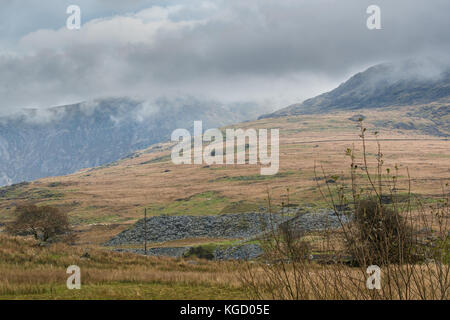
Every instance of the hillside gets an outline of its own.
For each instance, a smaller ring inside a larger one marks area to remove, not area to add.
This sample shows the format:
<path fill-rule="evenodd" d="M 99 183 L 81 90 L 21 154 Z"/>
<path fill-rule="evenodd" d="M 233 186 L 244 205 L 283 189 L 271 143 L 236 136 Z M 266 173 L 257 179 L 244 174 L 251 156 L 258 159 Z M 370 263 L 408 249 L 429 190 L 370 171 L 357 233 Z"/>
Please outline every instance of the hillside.
<path fill-rule="evenodd" d="M 270 114 L 264 115 L 259 118 L 265 118 L 314 113 L 324 113 L 339 110 L 355 110 L 363 108 L 377 108 L 391 106 L 398 106 L 428 104 L 434 102 L 446 102 L 445 112 L 444 116 L 448 116 L 450 112 L 450 70 L 442 69 L 430 71 L 428 65 L 413 61 L 407 61 L 402 63 L 395 64 L 391 63 L 377 65 L 355 75 L 332 91 L 320 95 L 298 104 L 294 104 Z"/>
<path fill-rule="evenodd" d="M 178 128 L 190 128 L 194 120 L 203 119 L 204 127 L 216 127 L 255 118 L 261 111 L 256 104 L 238 104 L 223 105 L 214 101 L 205 101 L 187 97 L 176 99 L 157 99 L 151 103 L 127 98 L 103 99 L 91 102 L 40 110 L 27 110 L 21 113 L 0 118 L 0 186 L 25 181 L 29 181 L 44 177 L 68 174 L 83 168 L 94 167 L 112 162 L 155 143 L 168 140 L 172 131 Z"/>
<path fill-rule="evenodd" d="M 148 215 L 211 215 L 225 213 L 251 212 L 267 206 L 267 193 L 269 189 L 274 205 L 279 205 L 289 197 L 290 203 L 305 208 L 322 208 L 325 204 L 317 189 L 314 172 L 314 165 L 323 165 L 326 174 L 340 174 L 347 171 L 349 163 L 344 150 L 353 146 L 360 151 L 357 123 L 356 119 L 364 115 L 369 134 L 369 154 L 374 155 L 376 151 L 376 144 L 370 133 L 379 130 L 379 139 L 385 155 L 386 166 L 392 167 L 399 164 L 399 192 L 407 192 L 406 166 L 410 169 L 414 194 L 433 197 L 441 193 L 441 183 L 450 180 L 450 143 L 448 139 L 425 133 L 422 129 L 435 126 L 433 121 L 419 116 L 426 109 L 429 114 L 439 112 L 440 106 L 419 105 L 398 108 L 362 109 L 357 112 L 343 111 L 320 115 L 308 115 L 274 118 L 236 124 L 235 128 L 280 128 L 280 169 L 278 174 L 271 176 L 261 176 L 259 165 L 174 165 L 170 160 L 171 143 L 161 143 L 137 152 L 132 156 L 107 165 L 79 171 L 71 175 L 45 178 L 32 182 L 0 188 L 0 221 L 6 222 L 11 219 L 15 205 L 26 202 L 54 205 L 69 213 L 72 222 L 76 224 L 81 236 L 81 243 L 101 244 L 143 217 L 144 208 L 148 208 Z M 446 135 L 450 134 L 445 128 L 439 127 Z M 448 119 L 442 118 L 448 127 Z"/>

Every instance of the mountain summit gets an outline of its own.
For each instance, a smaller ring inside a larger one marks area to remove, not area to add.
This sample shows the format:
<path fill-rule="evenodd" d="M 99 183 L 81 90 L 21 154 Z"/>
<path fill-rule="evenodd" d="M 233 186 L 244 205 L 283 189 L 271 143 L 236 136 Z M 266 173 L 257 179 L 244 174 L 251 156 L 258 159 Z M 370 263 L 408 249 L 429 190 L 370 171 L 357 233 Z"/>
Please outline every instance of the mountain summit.
<path fill-rule="evenodd" d="M 411 61 L 407 61 L 398 64 L 390 63 L 376 65 L 356 74 L 333 90 L 298 104 L 294 104 L 270 114 L 261 116 L 260 119 L 293 115 L 330 112 L 336 110 L 354 110 L 362 108 L 375 108 L 391 106 L 424 104 L 450 97 L 450 68 L 446 67 L 442 68 L 430 63 Z"/>

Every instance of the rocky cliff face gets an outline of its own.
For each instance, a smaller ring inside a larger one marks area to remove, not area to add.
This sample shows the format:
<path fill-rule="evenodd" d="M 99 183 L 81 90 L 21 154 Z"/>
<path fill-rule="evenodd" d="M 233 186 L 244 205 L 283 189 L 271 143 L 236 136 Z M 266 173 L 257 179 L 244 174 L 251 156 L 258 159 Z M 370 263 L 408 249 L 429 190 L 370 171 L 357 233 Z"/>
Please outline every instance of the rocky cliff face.
<path fill-rule="evenodd" d="M 29 181 L 43 177 L 68 174 L 83 168 L 97 166 L 109 163 L 124 157 L 137 150 L 158 142 L 169 140 L 171 132 L 179 127 L 191 130 L 194 120 L 202 120 L 205 128 L 217 127 L 255 118 L 261 112 L 255 104 L 225 105 L 212 101 L 201 101 L 193 98 L 173 99 L 160 99 L 149 103 L 126 98 L 116 98 L 53 108 L 45 110 L 27 110 L 19 114 L 0 118 L 0 185 L 6 185 L 23 181 Z"/>
<path fill-rule="evenodd" d="M 450 98 L 450 69 L 439 69 L 426 63 L 414 61 L 408 61 L 397 64 L 383 64 L 377 65 L 355 75 L 335 89 L 331 91 L 307 100 L 302 103 L 292 105 L 273 113 L 259 117 L 266 118 L 305 114 L 306 113 L 323 113 L 338 110 L 351 110 L 363 108 L 375 108 L 389 106 L 424 104 Z"/>

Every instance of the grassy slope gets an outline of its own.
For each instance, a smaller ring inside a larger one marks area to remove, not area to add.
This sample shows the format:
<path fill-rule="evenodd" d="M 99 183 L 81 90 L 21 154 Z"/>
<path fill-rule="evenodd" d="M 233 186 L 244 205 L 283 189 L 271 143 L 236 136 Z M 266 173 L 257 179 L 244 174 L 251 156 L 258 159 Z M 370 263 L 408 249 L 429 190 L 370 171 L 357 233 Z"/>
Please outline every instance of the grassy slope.
<path fill-rule="evenodd" d="M 98 244 L 124 229 L 143 215 L 143 208 L 147 206 L 149 215 L 168 214 L 191 214 L 198 215 L 250 211 L 265 205 L 268 187 L 277 204 L 285 200 L 288 186 L 291 202 L 316 206 L 324 205 L 314 180 L 314 164 L 322 165 L 329 174 L 339 174 L 347 171 L 349 163 L 344 151 L 353 145 L 360 151 L 357 123 L 348 119 L 355 114 L 365 114 L 369 132 L 379 131 L 387 166 L 400 165 L 401 180 L 405 181 L 406 175 L 405 167 L 409 168 L 413 180 L 415 193 L 430 195 L 439 194 L 439 182 L 450 179 L 450 144 L 448 140 L 424 134 L 419 130 L 402 130 L 392 129 L 392 123 L 414 123 L 418 129 L 423 125 L 432 125 L 432 120 L 417 117 L 417 106 L 389 109 L 349 112 L 339 112 L 320 116 L 316 115 L 269 119 L 235 125 L 236 128 L 280 128 L 280 170 L 278 175 L 261 178 L 258 165 L 215 165 L 211 166 L 193 165 L 173 165 L 170 160 L 170 144 L 161 144 L 139 152 L 134 156 L 106 166 L 84 170 L 67 176 L 42 179 L 23 186 L 3 190 L 0 199 L 0 221 L 10 220 L 15 205 L 24 202 L 32 202 L 59 206 L 70 214 L 71 219 L 82 232 L 81 244 Z M 371 141 L 368 152 L 372 154 L 376 153 L 376 143 Z M 380 128 L 373 124 L 385 123 L 389 119 L 389 126 Z M 399 192 L 407 190 L 404 183 Z"/>
<path fill-rule="evenodd" d="M 277 204 L 285 200 L 288 186 L 291 202 L 316 206 L 324 206 L 314 179 L 314 163 L 322 164 L 328 173 L 344 173 L 349 168 L 344 149 L 353 145 L 360 151 L 356 123 L 347 119 L 356 113 L 366 114 L 369 131 L 379 130 L 387 165 L 401 164 L 401 180 L 406 178 L 405 166 L 409 167 L 414 184 L 413 191 L 418 194 L 433 195 L 440 193 L 439 182 L 450 180 L 450 141 L 423 134 L 421 130 L 396 130 L 391 127 L 379 128 L 373 123 L 412 123 L 418 127 L 430 124 L 430 120 L 406 115 L 416 114 L 413 108 L 392 109 L 337 113 L 333 114 L 270 119 L 236 125 L 242 128 L 280 128 L 280 174 L 270 177 L 261 178 L 258 166 L 175 166 L 169 161 L 170 144 L 161 144 L 139 152 L 134 156 L 106 166 L 83 170 L 71 175 L 43 179 L 27 184 L 0 189 L 0 221 L 9 221 L 15 205 L 25 202 L 56 205 L 67 211 L 81 233 L 80 245 L 73 247 L 57 244 L 50 247 L 39 247 L 32 241 L 0 235 L 0 299 L 234 299 L 247 298 L 238 280 L 239 264 L 196 260 L 145 257 L 99 249 L 98 245 L 142 217 L 143 208 L 147 206 L 149 214 L 213 214 L 250 211 L 264 205 L 268 186 Z M 65 284 L 67 277 L 66 268 L 73 264 L 80 266 L 82 271 L 82 290 L 67 290 Z M 221 239 L 187 239 L 150 246 L 173 246 L 194 245 L 215 246 L 233 242 Z M 373 155 L 376 151 L 376 144 L 372 141 L 368 151 Z M 90 254 L 90 258 L 81 258 L 86 250 Z"/>

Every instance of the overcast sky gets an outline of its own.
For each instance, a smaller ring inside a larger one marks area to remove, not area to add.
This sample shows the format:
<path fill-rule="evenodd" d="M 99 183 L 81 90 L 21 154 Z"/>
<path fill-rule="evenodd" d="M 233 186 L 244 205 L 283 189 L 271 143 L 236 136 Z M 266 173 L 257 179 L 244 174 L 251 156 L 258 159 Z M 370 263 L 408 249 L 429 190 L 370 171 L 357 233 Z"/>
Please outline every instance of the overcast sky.
<path fill-rule="evenodd" d="M 48 0 L 42 1 L 2 0 L 0 14 L 0 112 L 5 113 L 25 107 L 47 107 L 112 96 L 150 97 L 184 95 L 211 98 L 221 101 L 255 101 L 278 108 L 298 102 L 333 88 L 354 73 L 376 63 L 417 56 L 437 56 L 445 60 L 450 51 L 450 1 L 446 0 L 238 0 L 173 0 L 169 1 L 143 0 Z M 80 5 L 82 24 L 81 30 L 67 30 L 66 25 L 66 8 L 72 4 Z M 366 8 L 374 3 L 381 8 L 381 30 L 368 30 Z"/>

